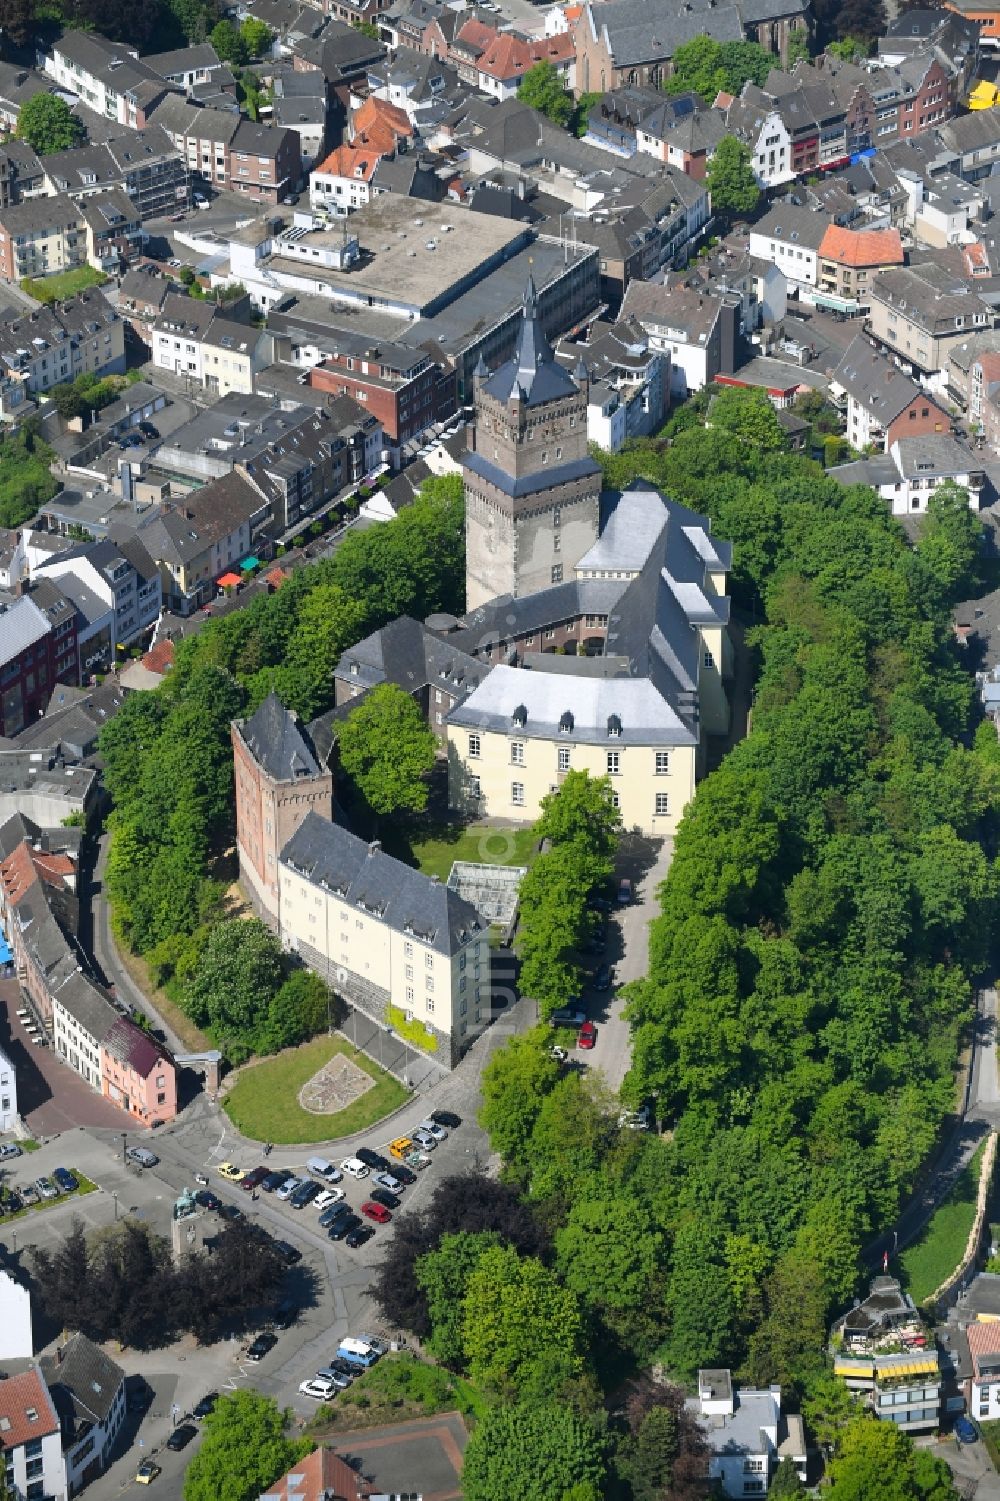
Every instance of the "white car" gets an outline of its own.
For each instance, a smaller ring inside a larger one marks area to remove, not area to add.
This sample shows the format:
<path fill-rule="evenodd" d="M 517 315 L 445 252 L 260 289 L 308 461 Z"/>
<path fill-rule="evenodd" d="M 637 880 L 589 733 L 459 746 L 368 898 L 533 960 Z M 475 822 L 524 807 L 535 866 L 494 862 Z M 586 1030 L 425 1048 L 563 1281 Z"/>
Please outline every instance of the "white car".
<path fill-rule="evenodd" d="M 403 1190 L 404 1185 L 389 1172 L 379 1172 L 374 1175 L 373 1182 L 383 1188 L 393 1193 L 397 1193 Z"/>
<path fill-rule="evenodd" d="M 345 1191 L 339 1187 L 321 1191 L 313 1201 L 312 1206 L 318 1213 L 344 1200 L 346 1196 Z"/>
<path fill-rule="evenodd" d="M 349 1157 L 340 1163 L 340 1168 L 343 1173 L 357 1181 L 362 1180 L 370 1175 L 370 1169 L 356 1157 Z"/>
<path fill-rule="evenodd" d="M 423 1127 L 417 1127 L 410 1133 L 413 1140 L 418 1146 L 426 1151 L 431 1151 L 435 1149 L 438 1144 L 438 1139 Z"/>
<path fill-rule="evenodd" d="M 288 1179 L 275 1190 L 275 1197 L 280 1200 L 285 1201 L 291 1198 L 293 1193 L 307 1180 L 300 1177 L 292 1177 Z"/>
<path fill-rule="evenodd" d="M 167 261 L 167 265 L 172 268 L 176 269 L 182 266 L 182 261 L 176 258 L 172 258 Z"/>
<path fill-rule="evenodd" d="M 440 1142 L 448 1138 L 448 1131 L 432 1119 L 429 1118 L 420 1122 L 417 1130 L 424 1131 Z"/>
<path fill-rule="evenodd" d="M 336 1395 L 338 1389 L 332 1380 L 317 1378 L 311 1378 L 300 1383 L 299 1389 L 300 1393 L 315 1400 L 326 1401 L 332 1400 Z"/>
<path fill-rule="evenodd" d="M 567 1050 L 557 1045 L 553 1045 L 548 1051 L 551 1058 L 555 1061 L 562 1063 L 567 1062 L 569 1056 Z"/>

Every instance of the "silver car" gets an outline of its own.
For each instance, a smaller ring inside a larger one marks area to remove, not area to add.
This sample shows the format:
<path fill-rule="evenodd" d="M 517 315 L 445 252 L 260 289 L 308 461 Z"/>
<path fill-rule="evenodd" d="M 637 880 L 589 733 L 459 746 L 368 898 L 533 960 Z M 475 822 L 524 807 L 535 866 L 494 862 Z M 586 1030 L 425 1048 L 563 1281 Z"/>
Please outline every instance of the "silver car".
<path fill-rule="evenodd" d="M 285 1201 L 291 1198 L 298 1188 L 304 1184 L 308 1180 L 298 1177 L 292 1177 L 287 1180 L 275 1190 L 275 1197 L 280 1200 Z"/>
<path fill-rule="evenodd" d="M 413 1141 L 420 1147 L 427 1151 L 431 1151 L 435 1149 L 438 1144 L 437 1138 L 428 1131 L 422 1127 L 417 1127 L 410 1133 Z"/>

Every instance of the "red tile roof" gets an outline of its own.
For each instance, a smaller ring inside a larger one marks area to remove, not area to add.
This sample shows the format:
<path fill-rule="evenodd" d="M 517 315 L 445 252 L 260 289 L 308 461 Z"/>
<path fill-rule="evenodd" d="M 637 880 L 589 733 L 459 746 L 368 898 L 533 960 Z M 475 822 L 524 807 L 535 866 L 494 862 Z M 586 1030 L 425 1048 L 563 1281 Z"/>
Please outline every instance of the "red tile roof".
<path fill-rule="evenodd" d="M 162 640 L 152 647 L 141 659 L 141 665 L 149 671 L 164 675 L 174 663 L 174 643 L 170 640 Z"/>
<path fill-rule="evenodd" d="M 371 1495 L 371 1487 L 355 1470 L 329 1448 L 321 1447 L 309 1454 L 268 1489 L 260 1501 L 321 1501 L 328 1495 L 339 1501 L 361 1501 Z M 289 1486 L 291 1476 L 297 1477 L 295 1483 Z"/>
<path fill-rule="evenodd" d="M 16 906 L 27 894 L 39 878 L 38 873 L 32 860 L 30 847 L 23 841 L 0 866 L 0 877 L 8 903 Z"/>
<path fill-rule="evenodd" d="M 898 230 L 894 229 L 854 231 L 830 223 L 819 246 L 819 255 L 846 267 L 862 267 L 902 265 L 905 259 Z"/>
<path fill-rule="evenodd" d="M 979 1361 L 982 1356 L 1000 1354 L 1000 1322 L 978 1321 L 968 1326 L 967 1332 L 968 1341 L 973 1363 L 974 1378 L 980 1375 Z"/>
<path fill-rule="evenodd" d="M 408 138 L 414 135 L 414 128 L 406 112 L 386 101 L 370 95 L 358 109 L 353 118 L 354 133 L 367 132 L 378 125 L 399 137 Z"/>
<path fill-rule="evenodd" d="M 342 145 L 334 150 L 315 171 L 319 173 L 355 180 L 370 181 L 381 157 L 385 153 L 357 140 L 355 143 Z"/>
<path fill-rule="evenodd" d="M 14 1449 L 32 1440 L 59 1431 L 60 1425 L 49 1391 L 38 1369 L 33 1368 L 0 1381 L 0 1445 L 5 1450 Z"/>

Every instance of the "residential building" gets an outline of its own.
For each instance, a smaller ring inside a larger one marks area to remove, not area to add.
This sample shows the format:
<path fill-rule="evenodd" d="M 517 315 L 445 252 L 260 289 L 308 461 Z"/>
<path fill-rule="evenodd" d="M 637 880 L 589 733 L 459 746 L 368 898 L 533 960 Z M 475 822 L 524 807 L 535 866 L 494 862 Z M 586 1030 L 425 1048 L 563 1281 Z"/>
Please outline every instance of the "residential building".
<path fill-rule="evenodd" d="M 105 1097 L 151 1127 L 173 1119 L 178 1109 L 176 1071 L 172 1058 L 157 1041 L 127 1018 L 118 1016 L 101 1038 L 101 1090 Z"/>
<path fill-rule="evenodd" d="M 40 53 L 38 65 L 64 89 L 78 96 L 91 110 L 123 125 L 136 125 L 135 90 L 150 81 L 160 84 L 164 81 L 152 66 L 124 43 L 112 42 L 98 33 L 69 30 L 63 33 L 52 45 L 51 53 Z"/>
<path fill-rule="evenodd" d="M 16 1070 L 8 1055 L 0 1049 L 0 1130 L 6 1134 L 14 1131 L 18 1124 L 19 1119 Z"/>
<path fill-rule="evenodd" d="M 178 293 L 167 293 L 160 312 L 152 327 L 154 365 L 181 374 L 214 395 L 223 397 L 233 393 L 253 393 L 255 375 L 263 364 L 263 334 L 247 321 L 238 320 L 227 314 L 225 307 L 210 301 L 200 301 Z"/>
<path fill-rule="evenodd" d="M 107 540 L 74 545 L 54 556 L 35 570 L 35 577 L 51 579 L 61 583 L 65 575 L 75 575 L 106 604 L 111 614 L 110 660 L 114 661 L 118 647 L 129 646 L 155 625 L 161 611 L 161 581 L 159 571 L 139 537 L 133 536 L 115 543 Z"/>
<path fill-rule="evenodd" d="M 957 171 L 968 182 L 977 182 L 991 175 L 994 162 L 1000 159 L 1000 112 L 990 109 L 959 116 L 944 123 L 938 129 L 939 139 L 957 156 Z"/>
<path fill-rule="evenodd" d="M 436 631 L 431 624 L 423 624 L 404 614 L 344 652 L 333 673 L 337 709 L 350 704 L 385 681 L 404 689 L 413 699 L 443 748 L 447 744 L 447 718 L 453 707 L 480 683 L 487 669 Z M 332 716 L 325 716 L 328 736 Z"/>
<path fill-rule="evenodd" d="M 1000 1323 L 993 1317 L 988 1319 L 978 1319 L 967 1326 L 966 1331 L 972 1366 L 968 1400 L 968 1413 L 979 1422 L 996 1421 L 1000 1416 Z"/>
<path fill-rule="evenodd" d="M 170 94 L 157 106 L 153 118 L 180 156 L 186 172 L 192 175 L 202 184 L 219 190 L 228 184 L 229 148 L 239 126 L 239 116 L 227 110 L 201 106 L 176 94 Z M 187 191 L 185 187 L 184 204 L 187 200 Z"/>
<path fill-rule="evenodd" d="M 124 323 L 99 290 L 93 287 L 56 306 L 42 306 L 11 321 L 0 323 L 0 413 L 6 416 L 20 415 L 29 399 L 35 398 L 60 383 L 71 381 L 82 373 L 123 374 L 125 369 Z"/>
<path fill-rule="evenodd" d="M 285 709 L 277 695 L 272 691 L 249 720 L 235 720 L 232 726 L 237 842 L 241 881 L 254 908 L 264 920 L 277 928 L 279 913 L 279 863 L 281 852 L 311 810 L 329 822 L 333 817 L 333 777 L 319 762 L 307 732 L 299 724 L 296 715 Z"/>
<path fill-rule="evenodd" d="M 871 345 L 864 336 L 859 335 L 849 345 L 832 378 L 831 392 L 837 399 L 842 392 L 846 398 L 847 437 L 853 449 L 860 451 L 873 447 L 885 452 L 900 438 L 920 435 L 949 433 L 952 422 L 944 408 L 926 391 Z"/>
<path fill-rule="evenodd" d="M 197 86 L 211 82 L 214 75 L 224 66 L 211 43 L 206 41 L 171 51 L 148 55 L 142 60 L 154 73 L 188 91 L 198 92 Z"/>
<path fill-rule="evenodd" d="M 384 1026 L 404 1026 L 412 1043 L 416 1030 L 422 1029 L 420 1045 L 445 1067 L 453 1067 L 490 1018 L 490 954 L 487 925 L 474 908 L 447 886 L 388 856 L 376 841 L 370 845 L 311 811 L 280 853 L 279 929 L 282 943 L 325 979 L 344 999 Z"/>
<path fill-rule="evenodd" d="M 832 1331 L 834 1346 L 834 1371 L 853 1392 L 862 1393 L 865 1405 L 881 1420 L 893 1422 L 904 1431 L 914 1433 L 937 1430 L 940 1419 L 941 1374 L 939 1357 L 934 1341 L 909 1295 L 903 1292 L 897 1279 L 884 1275 L 871 1279 L 869 1295 L 834 1323 Z"/>
<path fill-rule="evenodd" d="M 340 1457 L 329 1447 L 319 1446 L 293 1466 L 292 1470 L 273 1483 L 258 1501 L 330 1501 L 334 1496 L 340 1501 L 364 1501 L 371 1495 L 372 1487 L 346 1460 Z"/>
<path fill-rule="evenodd" d="M 330 108 L 325 80 L 318 72 L 298 73 L 288 67 L 282 72 L 276 71 L 272 85 L 274 92 L 271 109 L 271 123 L 274 128 L 293 131 L 298 137 L 301 168 L 303 172 L 310 170 L 324 156 L 330 134 Z"/>
<path fill-rule="evenodd" d="M 833 310 L 852 314 L 867 309 L 869 289 L 874 278 L 883 270 L 904 264 L 904 255 L 898 229 L 881 229 L 853 230 L 829 223 L 819 246 L 819 270 L 817 306 L 827 306 L 832 300 Z"/>
<path fill-rule="evenodd" d="M 151 350 L 154 325 L 162 310 L 166 297 L 173 289 L 173 283 L 154 266 L 146 264 L 126 272 L 120 283 L 117 304 L 119 313 L 129 324 L 139 340 Z"/>
<path fill-rule="evenodd" d="M 114 1445 L 126 1417 L 126 1373 L 98 1346 L 81 1333 L 74 1333 L 49 1356 L 41 1358 L 40 1367 L 59 1418 L 69 1494 L 73 1496 L 102 1473 L 109 1463 Z"/>
<path fill-rule="evenodd" d="M 774 206 L 750 228 L 749 251 L 751 256 L 774 263 L 784 272 L 789 291 L 795 293 L 807 289 L 815 289 L 819 283 L 820 248 L 829 227 L 824 218 L 806 209 L 783 202 Z"/>
<path fill-rule="evenodd" d="M 171 213 L 187 206 L 189 199 L 189 177 L 187 165 L 181 152 L 158 123 L 147 124 L 144 128 L 109 137 L 106 148 L 116 166 L 119 185 L 136 206 L 143 220 Z"/>
<path fill-rule="evenodd" d="M 475 449 L 467 454 L 463 468 L 466 501 L 467 599 L 470 609 L 498 595 L 523 595 L 559 583 L 571 575 L 579 559 L 598 540 L 600 468 L 587 452 L 587 381 L 580 384 L 557 363 L 539 321 L 534 283 L 530 277 L 524 295 L 521 331 L 515 354 L 490 376 L 482 364 L 475 385 Z"/>
<path fill-rule="evenodd" d="M 879 344 L 891 351 L 901 365 L 933 389 L 943 389 L 948 356 L 952 348 L 976 332 L 991 328 L 995 322 L 994 310 L 965 282 L 931 262 L 881 273 L 872 283 L 868 324 L 869 331 Z"/>
<path fill-rule="evenodd" d="M 8 1375 L 0 1385 L 0 1444 L 5 1462 L 8 1486 L 12 1493 L 29 1501 L 67 1501 L 68 1493 L 66 1470 L 62 1450 L 60 1421 L 39 1366 L 33 1362 L 24 1371 Z"/>
<path fill-rule="evenodd" d="M 346 214 L 369 202 L 371 195 L 371 182 L 381 155 L 363 136 L 352 142 L 339 145 L 310 173 L 309 184 L 310 203 L 314 209 L 340 214 Z"/>
<path fill-rule="evenodd" d="M 4 61 L 0 66 L 0 130 L 12 133 L 16 131 L 22 105 L 39 93 L 53 92 L 54 86 L 51 80 L 33 69 Z"/>
<path fill-rule="evenodd" d="M 650 349 L 670 356 L 671 396 L 682 399 L 691 392 L 702 389 L 720 375 L 731 375 L 742 364 L 747 341 L 743 310 L 744 296 L 738 292 L 721 291 L 716 295 L 683 286 L 672 288 L 654 283 L 632 282 L 627 289 L 620 313 L 621 320 L 633 319 L 647 335 Z"/>
<path fill-rule="evenodd" d="M 556 352 L 566 367 L 586 369 L 588 388 L 587 428 L 589 441 L 610 452 L 617 452 L 628 439 L 657 433 L 666 419 L 671 389 L 671 365 L 669 351 L 653 349 L 650 337 L 635 318 L 613 324 L 601 321 L 591 324 L 586 344 L 561 343 Z"/>
<path fill-rule="evenodd" d="M 660 101 L 641 115 L 635 130 L 636 148 L 698 180 L 705 179 L 708 162 L 727 128 L 725 119 L 719 110 L 704 108 L 699 96 L 682 95 Z"/>
<path fill-rule="evenodd" d="M 761 1390 L 734 1387 L 729 1369 L 707 1369 L 698 1371 L 698 1397 L 689 1399 L 687 1406 L 697 1419 L 709 1447 L 709 1476 L 729 1499 L 766 1495 L 772 1476 L 786 1457 L 791 1459 L 802 1482 L 806 1479 L 807 1452 L 802 1416 L 782 1412 L 780 1385 Z"/>
<path fill-rule="evenodd" d="M 17 204 L 10 204 L 0 211 L 0 278 L 12 282 L 64 272 L 83 265 L 87 259 L 86 225 L 81 209 L 68 196 L 58 195 L 53 197 L 34 198 Z"/>
<path fill-rule="evenodd" d="M 6 1269 L 0 1272 L 0 1358 L 6 1364 L 15 1360 L 31 1359 L 34 1352 L 31 1305 L 31 1296 L 28 1286 Z"/>
<path fill-rule="evenodd" d="M 73 609 L 68 599 L 63 599 L 61 609 L 44 610 L 31 597 L 25 596 L 0 607 L 0 733 L 8 739 L 39 716 L 57 681 L 76 682 L 78 673 L 77 662 L 76 624 Z"/>
<path fill-rule="evenodd" d="M 142 518 L 136 533 L 159 568 L 162 582 L 164 607 L 186 615 L 215 597 L 219 578 L 238 570 L 242 561 L 249 556 L 270 516 L 270 506 L 242 475 L 232 473 L 188 494 L 181 501 L 164 503 L 150 519 Z"/>
<path fill-rule="evenodd" d="M 87 262 L 97 270 L 112 274 L 120 273 L 141 252 L 142 242 L 141 218 L 139 211 L 123 190 L 116 188 L 93 197 L 82 199 L 79 212 L 83 216 Z"/>
<path fill-rule="evenodd" d="M 892 442 L 887 454 L 831 468 L 830 475 L 845 484 L 868 484 L 889 501 L 894 515 L 925 514 L 932 494 L 943 483 L 954 484 L 965 491 L 971 509 L 978 511 L 984 503 L 987 485 L 987 477 L 982 465 L 965 442 L 946 433 L 934 435 L 901 437 Z"/>
<path fill-rule="evenodd" d="M 309 371 L 309 384 L 313 389 L 350 397 L 360 403 L 378 419 L 390 444 L 397 449 L 447 414 L 439 411 L 439 369 L 425 351 L 385 341 L 373 342 L 361 333 L 345 330 L 336 334 L 336 349 Z"/>
<path fill-rule="evenodd" d="M 302 173 L 299 136 L 294 130 L 265 126 L 244 120 L 240 122 L 229 143 L 227 187 L 232 191 L 245 194 L 259 201 L 277 204 L 284 195 L 297 187 Z"/>

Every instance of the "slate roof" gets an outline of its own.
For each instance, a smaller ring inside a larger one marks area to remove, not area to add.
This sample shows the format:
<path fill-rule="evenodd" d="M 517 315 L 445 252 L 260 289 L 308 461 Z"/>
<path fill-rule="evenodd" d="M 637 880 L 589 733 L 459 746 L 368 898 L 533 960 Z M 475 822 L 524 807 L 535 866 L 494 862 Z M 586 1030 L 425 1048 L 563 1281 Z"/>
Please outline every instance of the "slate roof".
<path fill-rule="evenodd" d="M 239 474 L 231 473 L 186 496 L 139 528 L 141 538 L 151 557 L 160 562 L 186 562 L 200 556 L 212 545 L 241 527 L 265 507 L 265 503 L 252 485 Z"/>
<path fill-rule="evenodd" d="M 477 910 L 442 883 L 432 879 L 386 854 L 379 845 L 370 845 L 311 811 L 280 853 L 280 862 L 308 881 L 337 893 L 344 901 L 376 915 L 396 932 L 411 933 L 439 953 L 453 955 L 478 935 L 485 935 L 486 927 Z"/>
<path fill-rule="evenodd" d="M 304 777 L 319 776 L 322 772 L 310 742 L 294 714 L 285 708 L 273 689 L 249 720 L 236 722 L 241 738 L 255 760 L 274 782 L 291 782 Z"/>
<path fill-rule="evenodd" d="M 616 68 L 670 58 L 679 46 L 697 37 L 707 36 L 719 42 L 743 41 L 744 33 L 740 15 L 734 4 L 716 5 L 702 0 L 681 11 L 674 0 L 604 0 L 589 6 L 581 24 L 591 26 L 597 36 L 605 33 L 611 58 Z"/>
<path fill-rule="evenodd" d="M 500 402 L 506 403 L 517 393 L 529 408 L 578 394 L 578 388 L 571 375 L 559 365 L 544 333 L 537 311 L 537 301 L 533 278 L 529 277 L 523 300 L 523 316 L 514 356 L 499 368 L 484 384 L 485 393 Z"/>
<path fill-rule="evenodd" d="M 901 477 L 911 480 L 923 476 L 954 476 L 982 470 L 982 463 L 962 441 L 947 433 L 929 434 L 905 436 L 896 440 L 892 446 Z"/>
<path fill-rule="evenodd" d="M 165 79 L 170 78 L 173 74 L 219 68 L 222 63 L 213 45 L 207 41 L 175 50 L 149 55 L 144 58 L 145 63 L 156 73 Z"/>
<path fill-rule="evenodd" d="M 883 426 L 893 421 L 917 397 L 932 398 L 896 366 L 872 347 L 864 336 L 858 334 L 847 348 L 831 379 L 839 385 Z"/>
<path fill-rule="evenodd" d="M 146 1078 L 155 1070 L 170 1062 L 169 1055 L 155 1040 L 128 1018 L 118 1017 L 104 1037 L 104 1046 L 108 1053 L 141 1077 Z"/>
<path fill-rule="evenodd" d="M 58 1407 L 60 1387 L 67 1393 L 80 1416 L 101 1424 L 107 1419 L 118 1391 L 125 1379 L 125 1372 L 102 1349 L 81 1333 L 74 1333 L 61 1348 L 61 1361 L 52 1356 L 42 1359 L 41 1366 Z"/>
<path fill-rule="evenodd" d="M 42 610 L 30 598 L 24 597 L 0 610 L 0 665 L 10 661 L 49 633 L 51 626 Z"/>
<path fill-rule="evenodd" d="M 624 492 L 612 491 L 602 493 L 600 534 L 598 540 L 576 565 L 578 574 L 600 571 L 618 571 L 637 572 L 644 564 L 667 523 L 669 513 L 664 497 L 655 488 L 636 485 Z"/>
<path fill-rule="evenodd" d="M 827 220 L 806 208 L 783 202 L 774 206 L 751 228 L 751 235 L 780 241 L 789 244 L 800 244 L 818 252 L 828 228 Z"/>
<path fill-rule="evenodd" d="M 455 648 L 448 637 L 443 638 L 412 617 L 403 614 L 343 653 L 334 671 L 335 679 L 352 686 L 371 687 L 389 681 L 411 693 L 433 684 L 446 684 L 453 691 L 466 691 L 479 683 L 487 669 L 471 656 Z"/>

